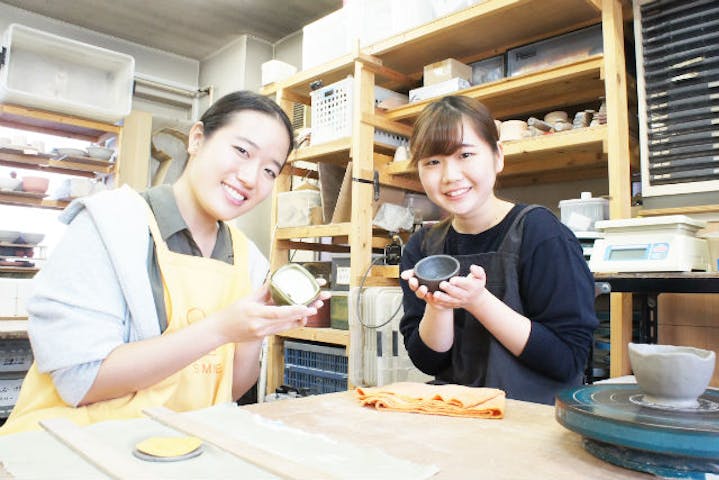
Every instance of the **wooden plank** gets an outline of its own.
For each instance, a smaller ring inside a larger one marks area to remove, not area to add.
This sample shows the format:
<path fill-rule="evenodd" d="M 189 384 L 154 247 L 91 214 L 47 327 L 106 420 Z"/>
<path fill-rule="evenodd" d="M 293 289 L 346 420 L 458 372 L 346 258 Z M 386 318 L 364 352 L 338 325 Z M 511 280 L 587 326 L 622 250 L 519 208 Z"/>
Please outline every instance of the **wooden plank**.
<path fill-rule="evenodd" d="M 329 328 L 300 327 L 283 332 L 277 336 L 289 339 L 295 339 L 319 342 L 337 345 L 348 346 L 350 342 L 349 331 Z"/>
<path fill-rule="evenodd" d="M 712 213 L 719 212 L 719 204 L 711 204 L 709 205 L 703 205 L 689 206 L 654 209 L 642 209 L 638 211 L 638 216 L 649 216 L 670 215 L 683 214 L 688 215 L 706 213 Z"/>
<path fill-rule="evenodd" d="M 333 164 L 346 165 L 349 158 L 349 154 L 351 143 L 351 137 L 346 137 L 327 142 L 317 145 L 313 145 L 295 150 L 291 155 L 289 161 L 292 162 L 300 161 L 319 162 L 329 162 Z"/>
<path fill-rule="evenodd" d="M 412 135 L 413 128 L 407 125 L 402 124 L 398 122 L 391 121 L 379 114 L 362 114 L 362 122 L 382 130 L 408 137 Z"/>
<path fill-rule="evenodd" d="M 337 477 L 324 471 L 292 460 L 270 451 L 261 449 L 243 440 L 231 436 L 223 431 L 187 417 L 172 411 L 164 407 L 155 407 L 142 410 L 146 415 L 162 424 L 189 435 L 195 436 L 237 457 L 284 479 L 296 480 L 333 479 Z"/>
<path fill-rule="evenodd" d="M 106 123 L 50 112 L 14 105 L 0 104 L 0 125 L 27 130 L 90 141 L 97 141 L 107 133 L 118 134 L 123 127 Z"/>
<path fill-rule="evenodd" d="M 315 237 L 327 237 L 344 236 L 348 235 L 351 229 L 351 223 L 347 222 L 348 223 L 343 223 L 323 225 L 316 225 L 296 227 L 277 228 L 275 231 L 275 239 L 281 239 L 310 238 Z"/>
<path fill-rule="evenodd" d="M 4 317 L 0 319 L 0 339 L 28 339 L 27 328 L 29 323 L 26 317 L 23 319 L 18 319 L 15 317 L 8 318 Z"/>
<path fill-rule="evenodd" d="M 136 464 L 127 461 L 126 455 L 121 454 L 85 429 L 78 426 L 68 419 L 62 418 L 39 420 L 40 425 L 49 433 L 99 470 L 114 479 L 123 480 L 135 480 L 141 478 L 147 478 L 151 476 L 147 470 L 141 468 Z"/>
<path fill-rule="evenodd" d="M 617 0 L 602 0 L 602 19 L 604 62 L 604 73 L 607 116 L 610 120 L 607 125 L 607 141 L 609 192 L 609 213 L 611 219 L 622 219 L 631 217 L 631 187 L 629 126 L 628 113 L 627 78 L 625 67 L 624 40 L 622 3 Z M 614 377 L 630 373 L 630 365 L 628 359 L 627 345 L 632 339 L 632 295 L 627 293 L 612 293 L 610 301 L 610 376 Z"/>

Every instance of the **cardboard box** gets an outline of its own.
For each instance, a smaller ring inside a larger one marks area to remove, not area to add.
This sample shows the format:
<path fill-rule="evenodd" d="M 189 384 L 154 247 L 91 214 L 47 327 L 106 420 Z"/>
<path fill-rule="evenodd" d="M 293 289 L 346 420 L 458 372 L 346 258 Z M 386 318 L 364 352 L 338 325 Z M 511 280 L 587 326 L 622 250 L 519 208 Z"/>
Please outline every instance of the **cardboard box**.
<path fill-rule="evenodd" d="M 452 58 L 449 58 L 438 62 L 424 66 L 424 86 L 429 86 L 438 84 L 456 78 L 460 78 L 470 82 L 472 77 L 472 67 Z"/>

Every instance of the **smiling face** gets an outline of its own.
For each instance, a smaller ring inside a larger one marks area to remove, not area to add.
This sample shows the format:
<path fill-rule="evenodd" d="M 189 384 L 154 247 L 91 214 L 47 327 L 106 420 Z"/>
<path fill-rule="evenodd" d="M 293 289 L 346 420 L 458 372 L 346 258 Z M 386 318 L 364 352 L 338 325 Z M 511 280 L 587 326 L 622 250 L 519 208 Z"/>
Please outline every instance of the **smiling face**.
<path fill-rule="evenodd" d="M 290 139 L 283 123 L 274 115 L 252 110 L 244 110 L 233 114 L 222 127 L 205 136 L 201 122 L 194 125 L 190 133 L 189 142 L 190 159 L 186 170 L 179 182 L 183 182 L 192 199 L 193 217 L 209 222 L 226 221 L 237 217 L 252 209 L 272 192 L 274 182 L 286 160 L 290 145 Z"/>
<path fill-rule="evenodd" d="M 497 174 L 503 169 L 503 157 L 500 149 L 492 145 L 479 135 L 466 116 L 462 116 L 461 122 L 456 126 L 461 142 L 452 153 L 431 155 L 417 159 L 420 180 L 429 198 L 436 204 L 454 216 L 457 222 L 473 225 L 475 218 L 480 218 L 493 209 L 493 205 L 496 199 L 493 190 Z"/>

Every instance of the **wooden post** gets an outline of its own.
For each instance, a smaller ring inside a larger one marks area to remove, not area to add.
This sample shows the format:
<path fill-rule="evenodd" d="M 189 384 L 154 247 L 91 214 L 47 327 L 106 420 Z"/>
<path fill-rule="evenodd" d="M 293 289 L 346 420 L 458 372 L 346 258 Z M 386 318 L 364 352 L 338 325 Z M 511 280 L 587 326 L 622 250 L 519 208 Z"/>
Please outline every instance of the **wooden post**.
<path fill-rule="evenodd" d="M 265 366 L 267 370 L 266 392 L 258 392 L 258 396 L 274 393 L 277 387 L 282 386 L 284 370 L 283 339 L 278 336 L 273 336 L 268 339 L 268 351 Z M 280 174 L 275 181 L 272 197 L 270 224 L 276 228 L 278 219 L 278 193 L 289 191 L 291 184 L 291 166 L 286 164 Z M 276 231 L 271 232 L 270 265 L 270 272 L 289 262 L 289 242 L 276 240 Z M 283 90 L 279 89 L 276 94 L 276 101 L 290 118 L 292 118 L 293 102 L 285 97 Z"/>
<path fill-rule="evenodd" d="M 625 62 L 622 3 L 618 0 L 602 0 L 602 23 L 603 33 L 605 98 L 608 122 L 607 127 L 607 142 L 610 219 L 630 218 L 631 214 L 631 184 L 627 81 Z M 630 293 L 611 293 L 610 298 L 610 377 L 625 375 L 630 372 L 627 349 L 627 344 L 632 338 L 632 297 Z"/>
<path fill-rule="evenodd" d="M 117 162 L 117 171 L 116 186 L 126 184 L 139 191 L 145 190 L 149 184 L 150 160 L 152 129 L 152 115 L 147 112 L 133 110 L 124 120 L 123 127 L 118 138 L 119 152 Z"/>

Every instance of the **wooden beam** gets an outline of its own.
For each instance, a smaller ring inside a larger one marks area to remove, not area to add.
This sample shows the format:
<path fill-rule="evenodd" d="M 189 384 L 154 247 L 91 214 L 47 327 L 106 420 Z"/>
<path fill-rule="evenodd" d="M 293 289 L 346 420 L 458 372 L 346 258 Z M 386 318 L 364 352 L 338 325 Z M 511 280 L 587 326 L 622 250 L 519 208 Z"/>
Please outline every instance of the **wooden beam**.
<path fill-rule="evenodd" d="M 361 121 L 366 124 L 382 130 L 386 131 L 407 137 L 411 136 L 413 131 L 412 127 L 401 123 L 389 120 L 385 117 L 379 114 L 365 114 L 361 116 Z"/>

